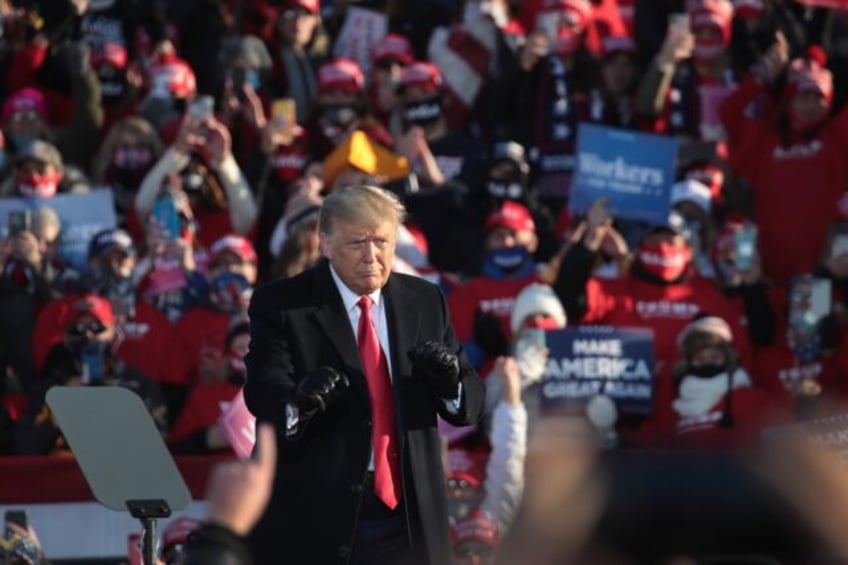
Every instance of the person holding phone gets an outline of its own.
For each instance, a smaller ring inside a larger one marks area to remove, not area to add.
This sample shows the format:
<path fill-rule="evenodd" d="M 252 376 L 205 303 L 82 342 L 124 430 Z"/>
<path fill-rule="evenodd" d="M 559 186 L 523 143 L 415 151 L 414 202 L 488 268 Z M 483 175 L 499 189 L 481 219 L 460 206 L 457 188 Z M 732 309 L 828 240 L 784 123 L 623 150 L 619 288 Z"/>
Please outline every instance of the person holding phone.
<path fill-rule="evenodd" d="M 753 218 L 759 229 L 758 237 L 764 276 L 786 285 L 795 276 L 817 270 L 827 242 L 828 230 L 838 210 L 848 184 L 848 172 L 844 165 L 844 144 L 848 134 L 848 115 L 844 108 L 839 115 L 831 117 L 834 92 L 833 74 L 827 68 L 826 56 L 819 46 L 810 47 L 804 55 L 790 61 L 787 41 L 779 34 L 760 65 L 760 71 L 744 81 L 721 107 L 721 118 L 729 133 L 730 165 L 734 173 L 746 181 L 754 197 Z M 781 83 L 780 102 L 772 112 L 752 116 L 747 111 L 749 104 Z M 804 186 L 803 197 L 799 198 L 798 186 Z"/>
<path fill-rule="evenodd" d="M 122 386 L 132 390 L 141 397 L 158 429 L 164 433 L 167 423 L 167 409 L 160 389 L 151 378 L 135 367 L 124 364 L 115 352 L 119 342 L 115 314 L 108 300 L 94 294 L 78 295 L 67 301 L 64 308 L 60 309 L 56 321 L 63 329 L 62 340 L 51 347 L 41 368 L 39 381 L 30 392 L 30 401 L 16 431 L 16 449 L 19 454 L 32 455 L 62 454 L 67 452 L 68 447 L 60 431 L 50 416 L 50 411 L 46 404 L 46 394 L 51 386 Z"/>
<path fill-rule="evenodd" d="M 253 228 L 258 212 L 253 192 L 232 153 L 230 131 L 212 115 L 214 101 L 209 97 L 202 97 L 194 103 L 184 118 L 176 141 L 163 155 L 145 177 L 135 198 L 135 211 L 142 225 L 147 222 L 167 174 L 177 174 L 182 179 L 181 190 L 187 196 L 197 228 L 196 236 L 201 244 L 209 246 L 217 239 L 229 233 L 245 235 Z"/>

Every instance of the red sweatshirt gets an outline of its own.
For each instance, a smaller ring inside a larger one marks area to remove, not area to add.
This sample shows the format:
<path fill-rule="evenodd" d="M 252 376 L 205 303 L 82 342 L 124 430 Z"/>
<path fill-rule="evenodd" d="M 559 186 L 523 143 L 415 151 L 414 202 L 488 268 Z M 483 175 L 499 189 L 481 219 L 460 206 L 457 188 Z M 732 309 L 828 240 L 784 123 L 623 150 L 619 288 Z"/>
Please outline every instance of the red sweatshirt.
<path fill-rule="evenodd" d="M 177 442 L 186 438 L 195 432 L 208 428 L 217 422 L 225 407 L 239 392 L 242 386 L 225 381 L 215 381 L 199 384 L 192 389 L 169 437 L 170 441 Z"/>
<path fill-rule="evenodd" d="M 761 92 L 759 84 L 748 78 L 723 104 L 720 111 L 723 123 L 729 134 L 730 164 L 734 171 L 749 182 L 755 196 L 755 220 L 759 228 L 759 251 L 762 257 L 764 273 L 780 282 L 788 280 L 795 274 L 814 271 L 823 252 L 828 226 L 836 217 L 837 203 L 848 187 L 848 160 L 845 148 L 848 141 L 848 113 L 844 112 L 824 125 L 812 139 L 797 139 L 783 140 L 771 122 L 746 118 L 746 108 Z"/>
<path fill-rule="evenodd" d="M 224 357 L 226 336 L 231 315 L 227 313 L 217 312 L 204 307 L 195 307 L 184 313 L 177 322 L 173 342 L 168 351 L 165 370 L 161 381 L 179 385 L 194 385 L 200 381 L 201 356 L 214 351 Z"/>
<path fill-rule="evenodd" d="M 134 366 L 155 381 L 161 381 L 164 371 L 166 354 L 174 343 L 174 327 L 160 311 L 143 301 L 137 301 L 135 314 L 133 318 L 117 324 L 123 338 L 118 347 L 116 353 L 123 362 L 130 366 Z"/>
<path fill-rule="evenodd" d="M 507 338 L 511 337 L 510 321 L 515 299 L 524 287 L 539 281 L 538 277 L 535 274 L 515 279 L 497 280 L 487 277 L 476 277 L 455 288 L 448 297 L 448 302 L 451 319 L 458 339 L 462 342 L 471 340 L 475 313 L 478 309 L 484 313 L 492 313 L 501 321 L 504 334 Z"/>
<path fill-rule="evenodd" d="M 680 333 L 696 314 L 702 311 L 723 318 L 731 327 L 734 337 L 734 345 L 739 352 L 744 365 L 748 358 L 748 335 L 742 328 L 744 314 L 741 304 L 724 297 L 710 281 L 697 277 L 686 283 L 669 285 L 662 285 L 644 281 L 632 275 L 617 279 L 590 279 L 587 285 L 587 308 L 582 323 L 618 326 L 640 327 L 653 330 L 657 381 L 654 392 L 654 407 L 670 405 L 674 391 L 670 369 L 679 357 L 677 340 Z"/>

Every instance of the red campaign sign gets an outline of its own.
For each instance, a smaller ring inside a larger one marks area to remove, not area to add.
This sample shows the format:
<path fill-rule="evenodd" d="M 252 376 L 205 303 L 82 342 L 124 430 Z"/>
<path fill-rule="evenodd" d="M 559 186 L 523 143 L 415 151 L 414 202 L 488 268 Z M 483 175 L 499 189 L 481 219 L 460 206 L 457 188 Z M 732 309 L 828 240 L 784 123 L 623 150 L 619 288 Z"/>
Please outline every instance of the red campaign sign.
<path fill-rule="evenodd" d="M 227 439 L 237 456 L 244 458 L 250 457 L 255 441 L 255 418 L 249 411 L 245 403 L 243 393 L 240 391 L 223 412 L 218 422 Z"/>
<path fill-rule="evenodd" d="M 835 9 L 848 9 L 848 0 L 794 0 L 800 4 L 815 7 L 821 7 Z"/>

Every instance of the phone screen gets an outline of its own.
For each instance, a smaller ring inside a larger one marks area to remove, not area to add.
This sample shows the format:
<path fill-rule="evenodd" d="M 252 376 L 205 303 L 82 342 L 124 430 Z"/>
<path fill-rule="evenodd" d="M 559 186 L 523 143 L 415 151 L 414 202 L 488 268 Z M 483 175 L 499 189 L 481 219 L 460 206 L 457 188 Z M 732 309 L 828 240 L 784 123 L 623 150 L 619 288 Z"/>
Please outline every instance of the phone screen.
<path fill-rule="evenodd" d="M 17 236 L 31 229 L 31 213 L 27 210 L 14 210 L 9 212 L 7 222 L 8 234 L 11 238 Z"/>
<path fill-rule="evenodd" d="M 518 342 L 521 344 L 516 346 L 516 350 L 517 350 L 523 347 L 533 346 L 539 349 L 546 349 L 546 334 L 545 330 L 537 328 L 525 328 L 520 331 Z"/>
<path fill-rule="evenodd" d="M 214 107 L 214 99 L 210 96 L 201 96 L 192 102 L 190 109 L 190 114 L 192 118 L 199 119 L 205 119 L 210 117 L 213 115 Z"/>
<path fill-rule="evenodd" d="M 178 210 L 172 197 L 166 196 L 158 199 L 154 202 L 153 215 L 158 226 L 168 234 L 170 238 L 175 239 L 179 238 L 181 233 L 181 224 Z"/>
<path fill-rule="evenodd" d="M 813 285 L 811 294 L 810 303 L 811 310 L 816 316 L 820 320 L 830 314 L 832 306 L 832 282 L 828 279 L 816 279 Z"/>
<path fill-rule="evenodd" d="M 750 225 L 735 233 L 734 237 L 735 253 L 736 257 L 735 266 L 738 271 L 746 271 L 751 268 L 756 253 L 757 245 L 757 231 L 756 227 Z"/>
<path fill-rule="evenodd" d="M 669 15 L 668 21 L 670 26 L 677 29 L 688 31 L 690 30 L 690 16 L 686 13 L 674 13 Z"/>
<path fill-rule="evenodd" d="M 104 376 L 103 357 L 101 351 L 83 351 L 81 355 L 82 373 L 82 379 L 85 384 L 91 384 L 101 382 Z"/>
<path fill-rule="evenodd" d="M 294 128 L 297 121 L 295 100 L 291 98 L 281 98 L 273 101 L 271 109 L 272 120 L 279 122 L 282 129 L 281 132 L 286 139 L 285 143 L 290 143 L 294 136 Z"/>

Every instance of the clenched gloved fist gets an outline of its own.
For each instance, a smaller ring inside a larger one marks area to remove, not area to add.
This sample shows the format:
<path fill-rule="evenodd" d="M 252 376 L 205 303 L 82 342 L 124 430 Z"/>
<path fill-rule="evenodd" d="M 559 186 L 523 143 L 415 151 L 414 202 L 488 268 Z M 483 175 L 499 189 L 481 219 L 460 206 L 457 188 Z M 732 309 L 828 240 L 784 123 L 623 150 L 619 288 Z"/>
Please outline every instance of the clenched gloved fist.
<path fill-rule="evenodd" d="M 412 371 L 413 377 L 425 380 L 434 390 L 439 397 L 446 399 L 455 399 L 459 392 L 460 368 L 458 357 L 447 349 L 440 343 L 433 341 L 429 341 L 417 346 L 407 354 L 412 364 Z"/>
<path fill-rule="evenodd" d="M 296 387 L 294 402 L 298 409 L 300 419 L 307 420 L 324 411 L 349 385 L 348 378 L 342 373 L 330 367 L 322 366 L 312 372 L 299 382 Z"/>

